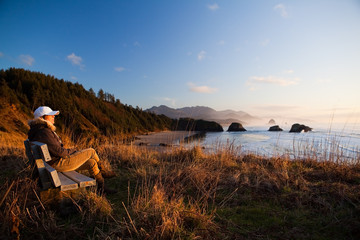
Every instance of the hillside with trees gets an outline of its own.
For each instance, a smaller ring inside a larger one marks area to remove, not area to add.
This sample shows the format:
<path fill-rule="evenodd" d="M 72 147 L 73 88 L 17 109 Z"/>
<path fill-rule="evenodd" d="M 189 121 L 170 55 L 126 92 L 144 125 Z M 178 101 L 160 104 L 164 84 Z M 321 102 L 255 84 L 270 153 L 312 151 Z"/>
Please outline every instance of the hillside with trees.
<path fill-rule="evenodd" d="M 39 106 L 46 105 L 61 112 L 56 123 L 59 131 L 64 131 L 70 129 L 71 136 L 76 138 L 86 136 L 86 137 L 109 136 L 126 136 L 153 131 L 172 130 L 194 130 L 199 128 L 204 129 L 201 125 L 208 124 L 208 122 L 196 121 L 192 120 L 190 127 L 182 128 L 183 123 L 179 125 L 177 121 L 163 115 L 158 115 L 150 112 L 146 112 L 139 108 L 124 104 L 112 94 L 105 92 L 101 89 L 96 94 L 91 87 L 88 91 L 80 84 L 71 82 L 38 72 L 34 72 L 22 69 L 11 68 L 6 70 L 0 70 L 0 103 L 1 116 L 3 120 L 0 124 L 0 132 L 19 132 L 26 135 L 28 129 L 27 120 L 32 118 L 32 112 Z"/>
<path fill-rule="evenodd" d="M 179 119 L 173 120 L 172 129 L 187 131 L 191 131 L 210 132 L 222 132 L 223 130 L 222 126 L 219 124 L 213 121 L 207 121 L 200 119 L 196 120 L 189 118 L 181 118 Z"/>
<path fill-rule="evenodd" d="M 9 68 L 11 69 L 0 71 L 0 94 L 3 103 L 8 103 L 8 105 L 2 104 L 2 108 L 6 108 L 10 106 L 16 106 L 27 115 L 30 120 L 32 117 L 32 112 L 39 106 L 46 105 L 54 109 L 60 110 L 61 114 L 57 119 L 57 125 L 60 130 L 70 127 L 74 134 L 78 136 L 83 134 L 96 136 L 100 134 L 105 136 L 136 133 L 169 129 L 173 120 L 167 117 L 145 112 L 137 107 L 135 108 L 122 103 L 111 94 L 104 92 L 101 88 L 97 94 L 91 89 L 87 90 L 79 83 L 74 83 L 58 79 L 53 76 L 37 72 L 33 72 L 22 69 Z M 2 126 L 2 131 L 10 130 L 6 126 Z"/>

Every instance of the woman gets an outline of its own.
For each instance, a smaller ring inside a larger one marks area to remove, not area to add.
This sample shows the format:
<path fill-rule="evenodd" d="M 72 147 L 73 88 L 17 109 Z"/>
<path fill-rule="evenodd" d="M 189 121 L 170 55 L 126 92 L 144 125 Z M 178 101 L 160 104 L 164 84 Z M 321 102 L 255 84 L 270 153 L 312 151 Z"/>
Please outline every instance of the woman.
<path fill-rule="evenodd" d="M 59 172 L 63 172 L 77 170 L 88 170 L 90 175 L 94 176 L 97 182 L 99 191 L 109 194 L 116 193 L 116 191 L 105 187 L 104 178 L 110 178 L 115 176 L 115 173 L 105 168 L 103 163 L 100 160 L 95 150 L 91 148 L 80 150 L 74 148 L 68 149 L 64 147 L 60 138 L 55 132 L 56 128 L 54 125 L 55 121 L 55 116 L 59 114 L 59 111 L 53 111 L 50 107 L 42 106 L 36 109 L 34 113 L 34 119 L 29 121 L 30 129 L 28 133 L 28 139 L 31 141 L 38 141 L 47 144 L 48 149 L 52 158 L 48 163 Z"/>

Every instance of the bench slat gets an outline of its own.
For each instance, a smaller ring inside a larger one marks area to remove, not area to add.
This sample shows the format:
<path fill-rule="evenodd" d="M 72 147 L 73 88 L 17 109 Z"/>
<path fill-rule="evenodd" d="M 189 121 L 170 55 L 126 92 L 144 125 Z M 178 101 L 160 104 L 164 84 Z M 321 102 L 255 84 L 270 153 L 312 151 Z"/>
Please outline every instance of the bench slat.
<path fill-rule="evenodd" d="M 33 156 L 34 159 L 42 159 L 42 156 L 37 145 L 31 145 L 31 149 Z"/>
<path fill-rule="evenodd" d="M 62 173 L 59 172 L 58 175 L 61 182 L 61 186 L 60 187 L 61 191 L 71 190 L 73 189 L 77 189 L 78 187 L 78 183 L 77 183 L 73 181 L 67 177 Z"/>
<path fill-rule="evenodd" d="M 43 190 L 45 190 L 49 189 L 52 185 L 51 181 L 45 167 L 44 163 L 42 159 L 36 159 L 35 162 L 36 165 L 38 170 L 40 180 Z"/>
<path fill-rule="evenodd" d="M 34 157 L 32 153 L 30 142 L 28 139 L 24 141 L 24 142 L 25 147 L 27 158 L 28 156 L 29 162 L 31 166 L 34 165 Z"/>
<path fill-rule="evenodd" d="M 79 187 L 85 187 L 92 186 L 96 186 L 96 180 L 94 179 L 81 174 L 75 171 L 71 171 L 67 172 L 62 172 L 62 174 L 64 174 L 66 176 L 79 184 Z"/>
<path fill-rule="evenodd" d="M 45 167 L 49 174 L 50 178 L 52 182 L 55 187 L 59 187 L 61 184 L 61 182 L 59 178 L 58 173 L 55 169 L 45 162 L 44 163 Z"/>
<path fill-rule="evenodd" d="M 31 142 L 31 143 L 39 147 L 39 149 L 37 149 L 38 154 L 40 154 L 39 158 L 40 157 L 46 162 L 50 161 L 51 159 L 51 158 L 50 154 L 48 150 L 47 144 L 35 141 Z"/>

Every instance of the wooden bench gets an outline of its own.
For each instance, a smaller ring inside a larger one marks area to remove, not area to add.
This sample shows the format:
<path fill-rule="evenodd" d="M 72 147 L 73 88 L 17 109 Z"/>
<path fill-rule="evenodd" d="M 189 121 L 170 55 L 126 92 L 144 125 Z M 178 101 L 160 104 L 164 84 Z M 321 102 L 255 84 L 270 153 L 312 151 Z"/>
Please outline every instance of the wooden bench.
<path fill-rule="evenodd" d="M 96 186 L 96 180 L 75 171 L 62 172 L 58 172 L 47 163 L 47 162 L 51 160 L 47 145 L 43 143 L 34 141 L 35 142 L 30 142 L 29 140 L 25 140 L 24 143 L 26 151 L 27 156 L 31 165 L 37 168 L 42 189 L 42 191 L 48 190 L 54 188 L 58 189 L 61 191 L 65 191 L 88 187 L 92 186 Z"/>

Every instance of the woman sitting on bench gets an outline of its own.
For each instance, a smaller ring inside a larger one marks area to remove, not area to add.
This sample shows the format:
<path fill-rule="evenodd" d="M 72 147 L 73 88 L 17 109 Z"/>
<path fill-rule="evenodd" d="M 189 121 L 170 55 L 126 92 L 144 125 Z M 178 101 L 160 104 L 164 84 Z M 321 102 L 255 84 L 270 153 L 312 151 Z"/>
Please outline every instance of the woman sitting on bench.
<path fill-rule="evenodd" d="M 64 148 L 61 139 L 55 132 L 56 128 L 54 125 L 55 121 L 55 116 L 59 114 L 59 111 L 54 111 L 50 108 L 46 106 L 41 106 L 36 109 L 34 113 L 34 119 L 29 121 L 30 129 L 28 133 L 28 139 L 31 141 L 38 141 L 47 144 L 49 152 L 52 158 L 48 163 L 59 172 L 63 172 L 77 170 L 88 170 L 90 175 L 94 176 L 98 186 L 98 192 L 103 193 L 112 194 L 117 192 L 117 191 L 105 187 L 104 178 L 110 178 L 115 176 L 115 173 L 105 168 L 104 164 L 100 160 L 96 152 L 93 148 L 78 150 L 74 148 L 70 149 Z"/>

